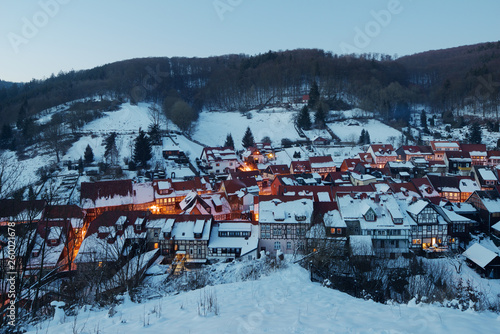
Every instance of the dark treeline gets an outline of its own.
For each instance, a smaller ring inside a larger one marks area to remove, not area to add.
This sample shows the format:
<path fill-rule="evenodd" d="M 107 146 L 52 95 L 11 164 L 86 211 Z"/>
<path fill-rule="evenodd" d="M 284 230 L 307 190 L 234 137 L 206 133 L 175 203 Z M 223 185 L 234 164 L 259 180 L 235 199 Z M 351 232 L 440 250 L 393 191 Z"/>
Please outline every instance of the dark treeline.
<path fill-rule="evenodd" d="M 409 107 L 416 105 L 424 105 L 436 112 L 451 112 L 465 106 L 471 106 L 485 112 L 496 110 L 499 102 L 500 62 L 500 42 L 495 42 L 422 53 L 397 59 L 378 54 L 367 54 L 352 56 L 340 56 L 317 49 L 304 49 L 266 53 L 254 56 L 240 55 L 231 55 L 203 58 L 145 58 L 128 60 L 105 65 L 88 70 L 74 71 L 53 75 L 45 80 L 33 80 L 26 84 L 0 85 L 0 115 L 3 123 L 16 121 L 21 110 L 28 117 L 36 114 L 42 110 L 73 100 L 99 95 L 108 96 L 116 100 L 129 100 L 133 103 L 144 101 L 162 102 L 173 90 L 198 113 L 202 108 L 241 111 L 261 107 L 267 103 L 286 103 L 307 93 L 312 83 L 316 82 L 325 101 L 342 102 L 378 113 L 386 119 L 407 117 Z"/>

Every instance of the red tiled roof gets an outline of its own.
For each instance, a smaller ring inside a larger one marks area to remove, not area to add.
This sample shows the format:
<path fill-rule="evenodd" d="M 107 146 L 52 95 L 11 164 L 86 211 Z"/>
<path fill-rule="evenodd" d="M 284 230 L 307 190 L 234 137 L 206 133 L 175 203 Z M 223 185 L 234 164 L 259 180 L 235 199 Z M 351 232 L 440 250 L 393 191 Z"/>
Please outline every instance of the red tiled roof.
<path fill-rule="evenodd" d="M 331 156 L 315 156 L 313 157 L 309 157 L 309 161 L 311 164 L 314 163 L 326 163 L 333 162 L 333 160 Z"/>

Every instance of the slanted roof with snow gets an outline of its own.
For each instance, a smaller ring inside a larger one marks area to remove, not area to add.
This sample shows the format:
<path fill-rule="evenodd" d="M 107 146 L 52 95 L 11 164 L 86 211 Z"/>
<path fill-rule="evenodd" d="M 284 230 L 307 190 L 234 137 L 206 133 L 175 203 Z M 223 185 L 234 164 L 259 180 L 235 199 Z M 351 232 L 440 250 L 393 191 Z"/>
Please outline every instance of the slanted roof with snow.
<path fill-rule="evenodd" d="M 220 223 L 212 228 L 212 232 L 210 236 L 208 247 L 213 249 L 218 248 L 241 248 L 240 256 L 242 257 L 251 252 L 257 249 L 259 240 L 258 225 L 254 225 L 246 222 L 235 223 L 229 222 Z M 250 236 L 246 237 L 220 237 L 218 233 L 224 231 L 241 231 L 250 232 Z"/>
<path fill-rule="evenodd" d="M 342 218 L 339 211 L 337 210 L 333 210 L 326 213 L 323 218 L 325 226 L 331 228 L 346 228 L 347 226 L 345 222 Z"/>
<path fill-rule="evenodd" d="M 483 269 L 499 255 L 481 245 L 477 243 L 475 243 L 464 252 L 463 255 Z"/>
<path fill-rule="evenodd" d="M 493 172 L 489 169 L 483 168 L 479 168 L 481 169 L 477 169 L 477 170 L 481 177 L 484 181 L 497 181 L 497 178 Z"/>
<path fill-rule="evenodd" d="M 477 182 L 473 180 L 464 178 L 459 181 L 459 188 L 460 192 L 469 193 L 473 193 L 473 192 L 481 189 Z"/>
<path fill-rule="evenodd" d="M 407 209 L 407 212 L 412 213 L 410 214 L 418 215 L 423 209 L 429 205 L 429 202 L 423 200 L 419 200 L 415 202 L 410 204 Z"/>
<path fill-rule="evenodd" d="M 171 232 L 172 236 L 175 240 L 195 240 L 194 234 L 202 232 L 201 238 L 196 238 L 196 240 L 209 240 L 211 219 L 203 220 L 195 219 L 197 220 L 180 221 L 176 221 Z"/>
<path fill-rule="evenodd" d="M 313 200 L 311 199 L 305 198 L 287 201 L 283 201 L 276 198 L 268 201 L 261 201 L 259 204 L 259 221 L 262 223 L 310 223 L 313 210 Z"/>

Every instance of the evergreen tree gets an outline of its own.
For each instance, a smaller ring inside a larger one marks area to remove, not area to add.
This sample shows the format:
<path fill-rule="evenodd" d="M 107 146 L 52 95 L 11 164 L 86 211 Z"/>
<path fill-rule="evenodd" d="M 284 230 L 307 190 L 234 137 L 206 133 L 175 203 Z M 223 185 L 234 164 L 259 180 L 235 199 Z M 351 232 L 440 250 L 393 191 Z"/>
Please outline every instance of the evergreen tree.
<path fill-rule="evenodd" d="M 242 144 L 245 149 L 249 147 L 254 146 L 254 138 L 252 133 L 249 127 L 248 126 L 242 140 Z"/>
<path fill-rule="evenodd" d="M 293 155 L 293 158 L 296 159 L 300 159 L 301 157 L 301 153 L 299 151 L 295 151 Z"/>
<path fill-rule="evenodd" d="M 315 113 L 315 124 L 317 128 L 321 129 L 325 127 L 326 119 L 326 114 L 323 108 L 322 104 L 320 104 L 317 109 Z"/>
<path fill-rule="evenodd" d="M 78 170 L 80 175 L 84 174 L 83 173 L 84 167 L 83 159 L 81 156 L 78 162 Z"/>
<path fill-rule="evenodd" d="M 361 134 L 358 141 L 358 144 L 362 144 L 361 145 L 365 144 L 366 138 L 366 131 L 363 129 L 362 128 Z"/>
<path fill-rule="evenodd" d="M 11 144 L 13 140 L 13 134 L 11 126 L 8 124 L 4 124 L 2 127 L 2 131 L 0 135 L 0 149 L 9 149 L 11 148 Z"/>
<path fill-rule="evenodd" d="M 320 95 L 318 86 L 316 82 L 317 81 L 314 81 L 311 86 L 309 93 L 309 96 L 308 107 L 312 108 L 316 108 L 315 107 L 320 100 Z"/>
<path fill-rule="evenodd" d="M 234 149 L 234 141 L 230 132 L 229 135 L 228 133 L 225 141 L 224 146 L 225 147 L 229 147 L 233 149 Z"/>
<path fill-rule="evenodd" d="M 370 136 L 368 131 L 366 129 L 365 136 L 365 144 L 370 144 L 371 142 Z"/>
<path fill-rule="evenodd" d="M 116 144 L 116 140 L 117 134 L 116 132 L 112 132 L 106 137 L 104 142 L 105 146 L 105 149 L 104 156 L 107 162 L 113 165 L 117 164 L 118 160 L 118 150 Z"/>
<path fill-rule="evenodd" d="M 161 145 L 161 135 L 160 128 L 159 124 L 153 123 L 151 123 L 148 129 L 148 134 L 152 145 Z"/>
<path fill-rule="evenodd" d="M 421 126 L 425 128 L 427 127 L 427 118 L 425 110 L 422 110 L 420 117 L 421 122 Z"/>
<path fill-rule="evenodd" d="M 500 150 L 500 139 L 498 139 L 497 142 L 496 150 Z"/>
<path fill-rule="evenodd" d="M 308 107 L 306 106 L 304 106 L 299 112 L 297 119 L 297 126 L 305 130 L 309 130 L 311 127 L 311 121 Z"/>
<path fill-rule="evenodd" d="M 146 168 L 147 167 L 147 163 L 152 157 L 152 150 L 150 141 L 143 130 L 139 129 L 139 133 L 135 140 L 135 145 L 134 149 L 133 158 L 134 162 L 139 166 Z"/>
<path fill-rule="evenodd" d="M 27 117 L 28 106 L 28 102 L 27 99 L 25 99 L 19 111 L 17 120 L 16 125 L 18 130 L 20 130 L 24 128 L 25 121 Z"/>
<path fill-rule="evenodd" d="M 93 151 L 89 144 L 88 144 L 86 148 L 84 153 L 84 157 L 85 163 L 89 164 L 94 161 L 94 156 Z"/>
<path fill-rule="evenodd" d="M 481 129 L 478 123 L 476 122 L 472 124 L 468 135 L 469 139 L 469 142 L 473 144 L 480 144 L 482 141 L 482 136 Z"/>

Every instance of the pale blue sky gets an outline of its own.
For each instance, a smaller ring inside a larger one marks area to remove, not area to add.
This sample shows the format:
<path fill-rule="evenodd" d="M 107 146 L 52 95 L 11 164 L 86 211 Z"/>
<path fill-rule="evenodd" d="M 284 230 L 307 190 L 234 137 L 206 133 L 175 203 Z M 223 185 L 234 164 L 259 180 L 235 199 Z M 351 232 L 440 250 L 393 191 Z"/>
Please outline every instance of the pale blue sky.
<path fill-rule="evenodd" d="M 448 0 L 305 0 L 169 0 L 0 0 L 0 79 L 11 81 L 26 81 L 48 77 L 61 71 L 85 69 L 120 60 L 140 57 L 163 56 L 206 56 L 233 53 L 255 54 L 268 51 L 302 48 L 319 48 L 341 54 L 347 51 L 373 52 L 402 55 L 475 43 L 500 40 L 500 0 L 472 1 Z M 378 23 L 372 12 L 379 13 L 391 13 L 391 18 L 381 15 Z M 45 10 L 41 4 L 50 4 Z"/>

